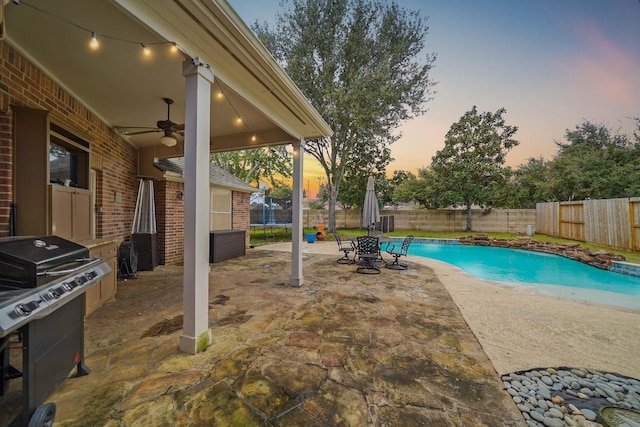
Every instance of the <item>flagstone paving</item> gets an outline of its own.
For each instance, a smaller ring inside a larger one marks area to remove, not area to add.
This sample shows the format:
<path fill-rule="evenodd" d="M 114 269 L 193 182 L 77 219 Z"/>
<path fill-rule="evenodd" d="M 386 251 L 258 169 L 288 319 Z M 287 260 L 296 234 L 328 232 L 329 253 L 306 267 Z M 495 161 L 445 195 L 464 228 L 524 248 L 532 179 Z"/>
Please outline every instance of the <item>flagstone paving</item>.
<path fill-rule="evenodd" d="M 337 255 L 306 254 L 304 258 L 305 284 L 300 288 L 289 287 L 290 253 L 251 250 L 245 257 L 211 265 L 209 301 L 212 344 L 206 351 L 192 356 L 180 352 L 178 346 L 182 323 L 182 267 L 162 265 L 152 272 L 140 272 L 137 279 L 119 283 L 117 298 L 89 317 L 86 323 L 86 364 L 93 370 L 89 376 L 68 379 L 50 398 L 58 407 L 55 426 L 199 426 L 203 425 L 316 426 L 523 426 L 524 421 L 494 368 L 442 284 L 428 267 L 411 263 L 407 271 L 382 270 L 380 275 L 357 275 L 355 266 L 336 264 Z"/>

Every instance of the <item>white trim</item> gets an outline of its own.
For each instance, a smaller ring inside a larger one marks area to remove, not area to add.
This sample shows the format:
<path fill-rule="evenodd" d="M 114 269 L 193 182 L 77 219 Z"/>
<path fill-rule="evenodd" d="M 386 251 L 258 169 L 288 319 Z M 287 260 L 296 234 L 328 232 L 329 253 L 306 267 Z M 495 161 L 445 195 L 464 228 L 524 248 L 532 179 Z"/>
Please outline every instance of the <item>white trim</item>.
<path fill-rule="evenodd" d="M 304 149 L 303 140 L 293 143 L 293 162 L 292 217 L 292 259 L 291 286 L 300 287 L 304 284 L 303 271 L 302 255 L 303 213 L 302 203 L 303 189 L 303 167 Z"/>
<path fill-rule="evenodd" d="M 210 97 L 213 74 L 211 70 L 202 66 L 195 65 L 190 61 L 185 61 L 182 74 L 185 78 L 185 185 L 184 234 L 183 311 L 183 333 L 180 339 L 180 350 L 194 355 L 207 348 L 211 342 L 211 333 L 208 322 L 209 252 L 209 223 L 208 219 L 209 201 L 209 173 Z"/>

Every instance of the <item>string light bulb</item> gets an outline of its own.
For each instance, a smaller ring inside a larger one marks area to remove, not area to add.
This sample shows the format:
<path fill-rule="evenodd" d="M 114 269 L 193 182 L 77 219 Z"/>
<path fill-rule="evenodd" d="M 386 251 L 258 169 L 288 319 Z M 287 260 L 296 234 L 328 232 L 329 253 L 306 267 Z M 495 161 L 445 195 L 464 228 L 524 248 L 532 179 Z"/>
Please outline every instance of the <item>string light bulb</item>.
<path fill-rule="evenodd" d="M 143 43 L 141 43 L 141 48 L 142 46 L 144 56 L 149 57 L 151 54 L 151 50 Z"/>
<path fill-rule="evenodd" d="M 243 122 L 241 118 L 239 117 L 236 118 L 236 123 L 237 125 L 241 125 Z"/>
<path fill-rule="evenodd" d="M 92 32 L 92 35 L 89 44 L 90 49 L 95 50 L 97 50 L 99 47 L 99 43 L 95 32 Z"/>
<path fill-rule="evenodd" d="M 171 44 L 170 51 L 173 55 L 174 54 L 178 53 L 179 50 L 177 45 L 175 42 Z"/>
<path fill-rule="evenodd" d="M 256 136 L 254 133 L 251 138 L 251 141 L 254 142 L 257 140 Z"/>

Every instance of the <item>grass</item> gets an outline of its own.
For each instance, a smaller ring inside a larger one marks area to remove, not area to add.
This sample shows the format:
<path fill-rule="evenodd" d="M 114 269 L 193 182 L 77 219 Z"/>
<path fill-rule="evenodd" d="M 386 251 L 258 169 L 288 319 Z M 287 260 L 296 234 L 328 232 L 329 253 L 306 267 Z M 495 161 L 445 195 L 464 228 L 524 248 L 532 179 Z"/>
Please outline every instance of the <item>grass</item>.
<path fill-rule="evenodd" d="M 578 243 L 581 247 L 593 250 L 604 250 L 625 256 L 628 262 L 640 264 L 640 252 L 631 252 L 582 242 L 542 235 L 535 235 L 531 238 L 537 241 L 559 243 Z M 260 229 L 252 230 L 250 234 L 251 244 L 255 246 L 271 243 L 275 241 L 291 241 L 291 229 L 288 229 L 286 234 L 284 228 L 274 228 L 272 234 L 268 232 L 266 233 Z M 415 237 L 450 239 L 456 239 L 460 237 L 474 234 L 474 232 L 459 232 L 404 230 L 399 230 L 385 234 L 386 236 L 393 237 L 402 237 L 412 233 Z M 339 229 L 338 231 L 342 237 L 355 237 L 365 234 L 365 230 L 361 229 Z M 510 233 L 488 232 L 489 238 L 508 239 L 515 239 L 517 235 Z M 316 228 L 305 228 L 303 234 L 312 233 L 316 233 Z M 328 235 L 327 240 L 333 240 L 333 235 Z"/>

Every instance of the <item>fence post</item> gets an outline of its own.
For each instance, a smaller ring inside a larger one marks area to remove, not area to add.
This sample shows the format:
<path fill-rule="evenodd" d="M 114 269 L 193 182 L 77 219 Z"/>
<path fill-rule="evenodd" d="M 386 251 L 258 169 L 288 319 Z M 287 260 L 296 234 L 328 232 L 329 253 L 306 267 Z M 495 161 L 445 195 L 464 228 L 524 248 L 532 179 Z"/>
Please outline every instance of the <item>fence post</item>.
<path fill-rule="evenodd" d="M 631 247 L 632 251 L 636 251 L 638 248 L 637 233 L 637 229 L 640 228 L 640 224 L 635 224 L 635 202 L 629 198 L 628 201 L 629 206 L 631 237 Z"/>
<path fill-rule="evenodd" d="M 562 238 L 563 231 L 562 230 L 562 215 L 563 205 L 560 203 L 558 203 L 558 225 L 557 223 L 558 231 L 558 237 Z"/>

